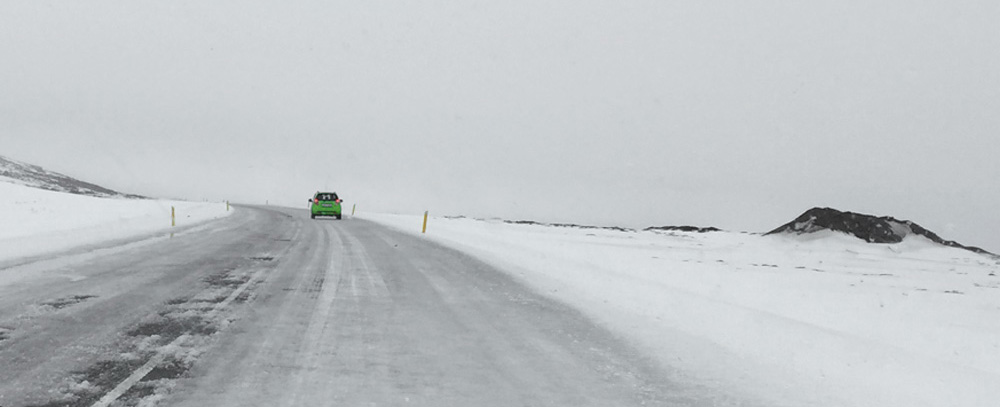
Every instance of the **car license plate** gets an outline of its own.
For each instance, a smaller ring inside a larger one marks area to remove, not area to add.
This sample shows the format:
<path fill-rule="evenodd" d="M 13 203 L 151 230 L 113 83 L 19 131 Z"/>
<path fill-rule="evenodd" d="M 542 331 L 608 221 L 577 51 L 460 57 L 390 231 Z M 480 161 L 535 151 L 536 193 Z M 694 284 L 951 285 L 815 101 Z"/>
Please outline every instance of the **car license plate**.
<path fill-rule="evenodd" d="M 332 204 L 327 204 L 325 203 L 320 206 L 324 207 L 332 207 Z"/>

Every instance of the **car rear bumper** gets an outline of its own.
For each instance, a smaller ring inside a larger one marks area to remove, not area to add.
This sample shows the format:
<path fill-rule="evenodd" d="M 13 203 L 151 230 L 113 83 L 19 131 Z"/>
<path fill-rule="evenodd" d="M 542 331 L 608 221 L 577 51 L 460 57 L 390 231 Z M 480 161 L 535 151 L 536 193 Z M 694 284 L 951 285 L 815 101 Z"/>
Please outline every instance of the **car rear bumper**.
<path fill-rule="evenodd" d="M 311 209 L 311 214 L 315 216 L 337 216 L 341 215 L 342 211 L 341 207 L 325 207 L 317 206 L 312 208 Z"/>

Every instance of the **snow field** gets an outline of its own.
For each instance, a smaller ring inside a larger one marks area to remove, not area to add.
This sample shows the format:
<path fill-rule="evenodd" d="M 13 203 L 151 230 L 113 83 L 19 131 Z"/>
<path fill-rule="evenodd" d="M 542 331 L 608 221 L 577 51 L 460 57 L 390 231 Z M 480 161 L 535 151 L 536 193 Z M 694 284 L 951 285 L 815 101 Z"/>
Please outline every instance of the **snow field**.
<path fill-rule="evenodd" d="M 140 200 L 94 197 L 49 191 L 0 181 L 0 262 L 17 258 L 30 257 L 108 241 L 160 232 L 168 232 L 171 228 L 171 207 L 175 207 L 177 227 L 192 225 L 228 215 L 225 203 L 210 203 L 158 200 Z"/>
<path fill-rule="evenodd" d="M 740 398 L 774 406 L 995 406 L 1000 397 L 1000 266 L 996 259 L 963 250 L 940 246 L 918 236 L 895 245 L 869 244 L 842 234 L 823 232 L 805 236 L 764 236 L 737 233 L 631 232 L 524 225 L 466 219 L 432 218 L 425 237 L 467 252 L 494 264 L 545 294 L 573 306 L 649 353 L 687 380 Z M 421 216 L 366 214 L 362 217 L 418 235 L 422 221 Z"/>

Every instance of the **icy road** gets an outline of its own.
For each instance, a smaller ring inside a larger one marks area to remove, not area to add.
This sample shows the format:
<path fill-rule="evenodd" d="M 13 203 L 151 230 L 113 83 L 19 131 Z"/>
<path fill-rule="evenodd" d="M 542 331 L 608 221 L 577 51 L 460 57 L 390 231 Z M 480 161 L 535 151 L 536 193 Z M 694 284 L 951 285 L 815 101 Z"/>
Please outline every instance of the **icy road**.
<path fill-rule="evenodd" d="M 452 249 L 360 219 L 311 221 L 305 210 L 242 206 L 235 215 L 168 236 L 149 237 L 90 251 L 65 254 L 0 270 L 6 283 L 0 286 L 0 407 L 152 405 L 181 406 L 536 406 L 700 405 L 711 401 L 691 399 L 691 393 L 672 385 L 667 373 L 628 345 L 568 307 L 539 296 L 492 267 Z"/>

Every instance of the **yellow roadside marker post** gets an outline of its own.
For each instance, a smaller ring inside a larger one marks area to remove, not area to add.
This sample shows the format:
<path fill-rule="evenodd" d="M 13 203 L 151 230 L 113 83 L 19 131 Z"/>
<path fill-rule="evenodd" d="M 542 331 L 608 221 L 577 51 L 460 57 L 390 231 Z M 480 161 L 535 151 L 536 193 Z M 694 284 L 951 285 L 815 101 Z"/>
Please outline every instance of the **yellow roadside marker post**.
<path fill-rule="evenodd" d="M 351 215 L 354 216 L 356 207 L 356 204 L 353 204 L 352 207 L 352 211 Z"/>
<path fill-rule="evenodd" d="M 422 233 L 426 233 L 427 221 L 428 215 L 428 211 L 425 211 L 423 223 Z"/>
<path fill-rule="evenodd" d="M 175 213 L 175 207 L 172 206 L 171 209 L 171 226 L 174 227 L 176 226 L 176 223 L 175 218 L 176 220 Z"/>
<path fill-rule="evenodd" d="M 230 209 L 230 204 L 228 200 L 226 202 L 227 213 Z"/>

